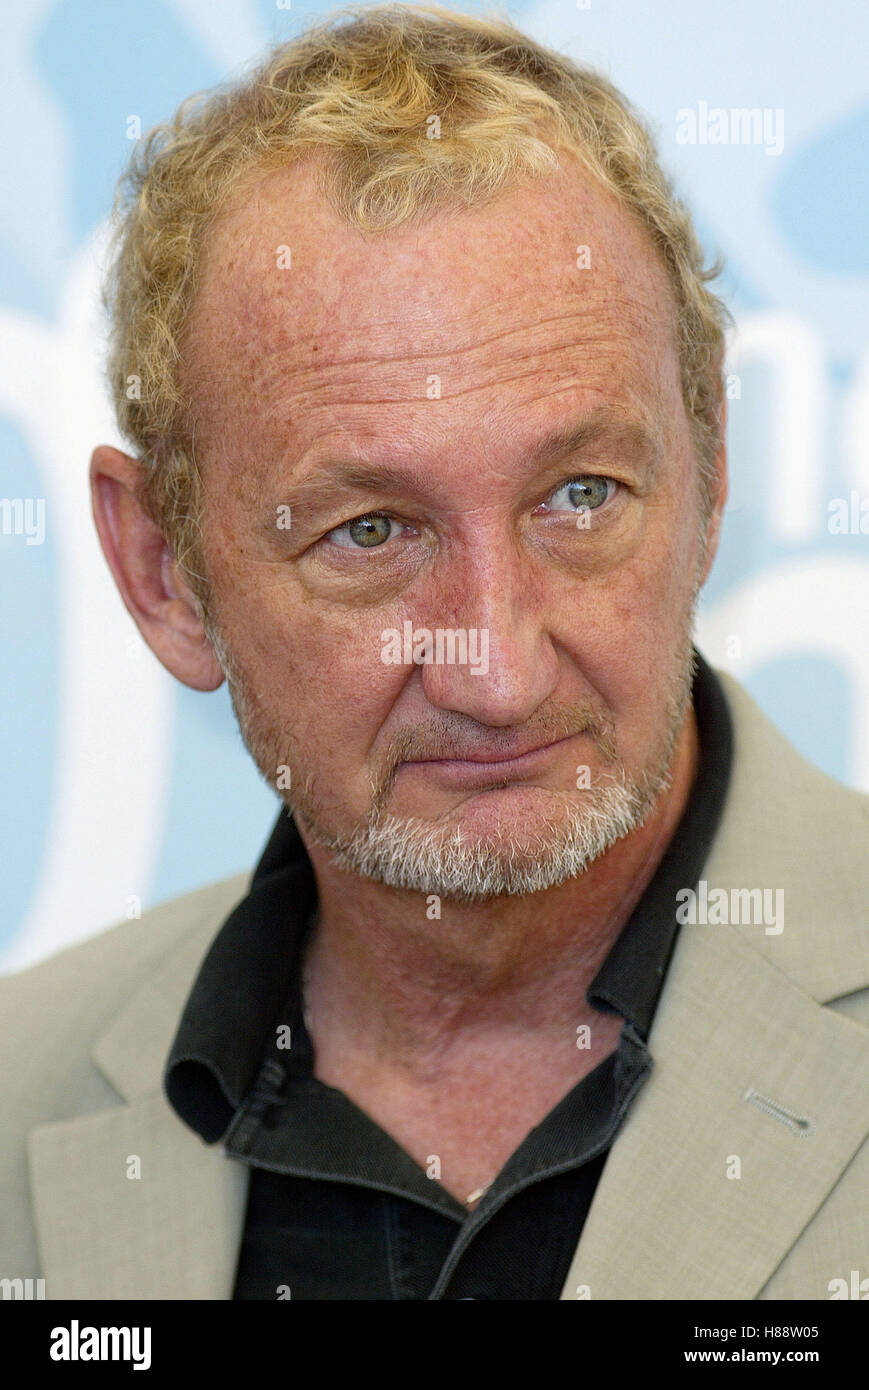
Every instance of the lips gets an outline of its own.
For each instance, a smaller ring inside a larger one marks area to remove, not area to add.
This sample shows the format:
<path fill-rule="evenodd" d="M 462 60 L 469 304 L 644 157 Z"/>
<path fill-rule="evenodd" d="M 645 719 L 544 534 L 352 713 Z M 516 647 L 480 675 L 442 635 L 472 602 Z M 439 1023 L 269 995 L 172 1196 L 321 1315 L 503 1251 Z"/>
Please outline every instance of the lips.
<path fill-rule="evenodd" d="M 535 754 L 544 753 L 568 741 L 578 735 L 571 735 L 548 743 L 523 747 L 506 752 L 502 749 L 489 749 L 477 747 L 461 752 L 454 752 L 445 757 L 413 759 L 409 761 L 417 765 L 474 765 L 484 768 L 499 768 L 506 771 L 513 765 L 530 758 Z"/>

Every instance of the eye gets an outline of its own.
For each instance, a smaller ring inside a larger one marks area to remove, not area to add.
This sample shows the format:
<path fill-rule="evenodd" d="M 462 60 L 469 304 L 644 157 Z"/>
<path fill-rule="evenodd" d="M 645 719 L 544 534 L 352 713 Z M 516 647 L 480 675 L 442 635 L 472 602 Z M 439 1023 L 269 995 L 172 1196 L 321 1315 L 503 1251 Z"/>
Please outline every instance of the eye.
<path fill-rule="evenodd" d="M 596 475 L 582 475 L 567 482 L 554 492 L 543 506 L 548 510 L 565 510 L 578 511 L 584 508 L 591 510 L 597 509 L 610 500 L 617 487 L 615 480 Z"/>
<path fill-rule="evenodd" d="M 344 548 L 376 548 L 391 538 L 394 526 L 398 532 L 401 528 L 392 518 L 382 514 L 367 514 L 347 522 L 328 533 L 327 539 L 333 543 Z"/>

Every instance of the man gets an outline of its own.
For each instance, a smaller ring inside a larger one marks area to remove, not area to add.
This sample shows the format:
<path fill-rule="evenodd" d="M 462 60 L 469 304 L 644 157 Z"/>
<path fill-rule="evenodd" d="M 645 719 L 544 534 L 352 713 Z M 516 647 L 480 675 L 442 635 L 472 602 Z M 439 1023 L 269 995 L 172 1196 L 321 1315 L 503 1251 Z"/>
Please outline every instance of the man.
<path fill-rule="evenodd" d="M 206 692 L 227 678 L 246 747 L 285 805 L 252 880 L 231 879 L 146 914 L 5 982 L 8 1218 L 2 1259 L 10 1274 L 45 1278 L 47 1298 L 392 1299 L 829 1298 L 853 1269 L 869 1276 L 869 941 L 865 914 L 867 802 L 806 764 L 732 679 L 712 671 L 691 645 L 695 602 L 715 557 L 726 493 L 722 356 L 725 309 L 711 293 L 689 216 L 673 196 L 642 125 L 613 87 L 499 23 L 398 6 L 332 22 L 275 51 L 258 74 L 187 108 L 143 145 L 126 184 L 108 300 L 113 322 L 112 383 L 130 454 L 102 445 L 91 459 L 95 521 L 115 581 L 146 642 L 179 681 Z"/>

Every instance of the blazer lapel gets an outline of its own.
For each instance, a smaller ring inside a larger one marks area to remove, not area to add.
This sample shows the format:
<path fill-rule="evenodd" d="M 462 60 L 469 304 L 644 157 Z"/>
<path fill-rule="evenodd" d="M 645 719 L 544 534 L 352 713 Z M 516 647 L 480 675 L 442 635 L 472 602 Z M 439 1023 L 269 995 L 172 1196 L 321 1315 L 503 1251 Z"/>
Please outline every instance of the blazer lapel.
<path fill-rule="evenodd" d="M 869 1132 L 869 1031 L 816 1003 L 762 957 L 732 927 L 684 927 L 651 1036 L 654 1071 L 634 1103 L 605 1167 L 562 1294 L 562 1299 L 754 1299 L 821 1204 Z M 827 1297 L 825 1285 L 814 1296 Z"/>
<path fill-rule="evenodd" d="M 250 1174 L 246 1166 L 225 1158 L 220 1145 L 206 1145 L 176 1115 L 162 1093 L 162 1071 L 187 993 L 219 923 L 211 920 L 190 932 L 140 988 L 92 1049 L 92 1059 L 127 1103 L 98 1113 L 37 1126 L 29 1135 L 28 1146 L 35 1218 L 48 1299 L 231 1299 Z"/>
<path fill-rule="evenodd" d="M 40 1126 L 31 1133 L 29 1147 L 35 1211 L 47 1296 L 51 1299 L 231 1299 L 247 1191 L 248 1169 L 224 1157 L 220 1146 L 207 1146 L 182 1124 L 162 1096 L 156 1093 L 127 1105 L 82 1118 Z"/>

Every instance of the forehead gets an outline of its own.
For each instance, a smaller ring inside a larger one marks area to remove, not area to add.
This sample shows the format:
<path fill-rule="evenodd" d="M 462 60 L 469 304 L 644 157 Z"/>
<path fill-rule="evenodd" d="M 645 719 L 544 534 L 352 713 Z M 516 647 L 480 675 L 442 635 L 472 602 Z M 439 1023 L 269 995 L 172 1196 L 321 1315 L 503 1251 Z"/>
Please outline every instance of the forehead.
<path fill-rule="evenodd" d="M 662 411 L 679 407 L 679 377 L 675 338 L 676 310 L 669 279 L 644 230 L 564 152 L 558 174 L 515 186 L 484 207 L 443 212 L 390 232 L 364 233 L 350 226 L 331 208 L 319 185 L 323 167 L 315 158 L 249 182 L 220 214 L 202 258 L 185 359 L 185 373 L 200 449 L 231 440 L 234 451 L 261 447 L 276 434 L 297 453 L 328 434 L 357 437 L 362 444 L 399 428 L 408 433 L 431 430 L 431 399 L 452 403 L 449 422 L 522 418 L 532 405 L 569 392 L 587 396 L 590 407 L 605 399 L 660 427 Z"/>

